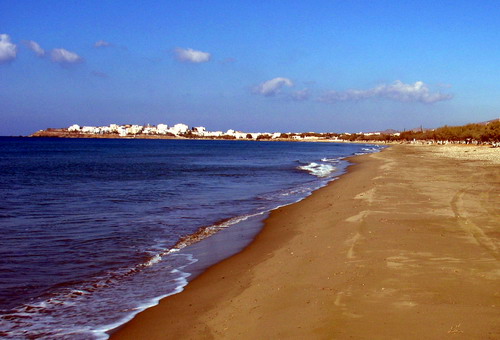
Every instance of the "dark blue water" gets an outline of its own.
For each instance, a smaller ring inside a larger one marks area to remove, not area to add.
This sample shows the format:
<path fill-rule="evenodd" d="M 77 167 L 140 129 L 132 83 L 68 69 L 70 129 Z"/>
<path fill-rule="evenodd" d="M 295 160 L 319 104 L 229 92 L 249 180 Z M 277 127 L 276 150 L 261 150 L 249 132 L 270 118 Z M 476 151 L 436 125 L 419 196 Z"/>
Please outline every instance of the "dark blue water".
<path fill-rule="evenodd" d="M 250 228 L 260 223 L 270 209 L 300 200 L 341 173 L 346 164 L 340 159 L 358 153 L 377 151 L 376 147 L 356 144 L 274 142 L 153 140 L 58 139 L 0 138 L 0 230 L 2 234 L 0 251 L 0 336 L 13 337 L 106 338 L 105 331 L 126 321 L 139 311 L 157 302 L 159 298 L 181 291 L 190 273 L 189 266 L 200 260 L 201 253 L 190 252 L 190 244 L 219 230 L 227 228 Z M 236 244 L 249 241 L 233 239 Z"/>

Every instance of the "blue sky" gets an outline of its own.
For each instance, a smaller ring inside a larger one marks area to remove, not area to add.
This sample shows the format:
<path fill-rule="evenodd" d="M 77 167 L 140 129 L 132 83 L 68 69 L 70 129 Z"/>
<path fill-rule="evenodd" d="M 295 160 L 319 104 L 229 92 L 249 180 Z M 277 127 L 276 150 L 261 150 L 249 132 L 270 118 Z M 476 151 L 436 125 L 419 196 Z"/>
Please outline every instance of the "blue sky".
<path fill-rule="evenodd" d="M 209 130 L 278 131 L 350 132 L 462 124 L 498 118 L 500 113 L 500 2 L 494 1 L 234 1 L 49 1 L 5 0 L 0 2 L 0 135 L 23 135 L 50 127 L 66 127 L 74 123 L 82 125 L 185 123 L 191 126 L 206 126 Z"/>

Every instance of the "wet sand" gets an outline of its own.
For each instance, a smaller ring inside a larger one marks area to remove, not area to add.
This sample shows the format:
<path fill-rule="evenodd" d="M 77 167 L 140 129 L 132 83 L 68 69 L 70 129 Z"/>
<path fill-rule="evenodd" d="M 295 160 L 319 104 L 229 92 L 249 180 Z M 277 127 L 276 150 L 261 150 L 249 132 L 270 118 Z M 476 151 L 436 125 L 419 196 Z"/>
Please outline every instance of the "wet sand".
<path fill-rule="evenodd" d="M 141 313 L 113 335 L 112 339 L 423 339 L 500 339 L 500 153 L 499 149 L 395 145 L 380 153 L 355 157 L 347 174 L 300 202 L 272 212 L 262 231 L 244 251 L 212 267 L 190 283 L 182 293 L 164 299 L 156 306 Z"/>

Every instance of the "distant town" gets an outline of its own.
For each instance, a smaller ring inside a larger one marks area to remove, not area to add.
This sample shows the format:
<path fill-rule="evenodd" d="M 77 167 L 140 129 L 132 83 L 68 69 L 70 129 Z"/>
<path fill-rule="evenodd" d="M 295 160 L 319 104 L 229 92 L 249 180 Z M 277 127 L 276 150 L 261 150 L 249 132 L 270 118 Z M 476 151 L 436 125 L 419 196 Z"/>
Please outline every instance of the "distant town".
<path fill-rule="evenodd" d="M 264 140 L 287 141 L 316 141 L 349 142 L 415 143 L 438 144 L 458 143 L 465 144 L 486 144 L 498 146 L 500 142 L 500 119 L 495 119 L 490 121 L 459 126 L 445 126 L 435 129 L 427 129 L 419 128 L 406 131 L 387 130 L 376 132 L 343 133 L 291 132 L 284 133 L 280 132 L 244 132 L 231 129 L 224 131 L 209 131 L 204 126 L 192 127 L 182 123 L 170 126 L 166 124 L 150 125 L 135 125 L 129 124 L 125 125 L 111 124 L 107 126 L 82 126 L 75 124 L 65 128 L 51 128 L 34 133 L 30 137 L 86 138 L 132 138 L 155 139 L 213 139 L 236 140 Z"/>
<path fill-rule="evenodd" d="M 35 137 L 98 138 L 188 138 L 211 139 L 231 139 L 254 140 L 327 140 L 340 141 L 349 140 L 351 135 L 378 136 L 382 134 L 381 132 L 374 132 L 354 134 L 348 133 L 327 133 L 305 132 L 299 133 L 289 132 L 285 133 L 279 132 L 244 132 L 231 129 L 225 131 L 209 131 L 204 126 L 192 127 L 182 123 L 170 126 L 166 124 L 150 125 L 133 125 L 129 124 L 125 125 L 111 124 L 108 126 L 82 126 L 75 124 L 68 127 L 60 129 L 50 128 L 46 130 L 41 130 L 30 136 Z M 391 131 L 391 135 L 395 136 L 399 136 L 399 132 Z"/>

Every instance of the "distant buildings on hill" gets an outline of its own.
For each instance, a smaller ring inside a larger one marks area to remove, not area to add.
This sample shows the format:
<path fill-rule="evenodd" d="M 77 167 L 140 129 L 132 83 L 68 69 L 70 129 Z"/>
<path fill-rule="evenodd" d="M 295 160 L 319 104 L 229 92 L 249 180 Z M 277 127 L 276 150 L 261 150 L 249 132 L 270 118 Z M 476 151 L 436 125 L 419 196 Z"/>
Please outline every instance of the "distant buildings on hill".
<path fill-rule="evenodd" d="M 301 133 L 261 132 L 252 133 L 232 130 L 222 131 L 208 131 L 204 126 L 192 127 L 181 123 L 171 126 L 166 124 L 150 125 L 123 125 L 111 124 L 107 126 L 80 126 L 75 124 L 63 129 L 53 129 L 41 130 L 30 136 L 35 137 L 91 138 L 182 138 L 205 139 L 231 139 L 254 140 L 283 140 L 320 141 L 358 142 L 408 143 L 445 144 L 451 143 L 472 144 L 488 144 L 496 146 L 500 145 L 500 120 L 494 120 L 484 123 L 474 123 L 461 126 L 446 126 L 434 129 L 417 129 L 400 132 L 393 130 L 387 130 L 379 132 L 340 133 L 327 133 L 305 132 Z"/>
<path fill-rule="evenodd" d="M 149 135 L 171 135 L 180 136 L 185 134 L 190 130 L 188 126 L 184 124 L 177 124 L 171 127 L 165 124 L 158 124 L 157 126 L 127 125 L 110 124 L 109 126 L 80 126 L 75 124 L 67 128 L 68 132 L 73 132 L 87 134 L 117 134 L 123 137 L 130 135 L 136 135 L 140 134 Z"/>
<path fill-rule="evenodd" d="M 262 139 L 305 139 L 309 140 L 320 139 L 338 139 L 339 134 L 325 133 L 316 133 L 312 132 L 304 133 L 286 133 L 276 132 L 272 133 L 264 132 L 243 132 L 230 129 L 225 132 L 221 131 L 208 131 L 204 126 L 194 127 L 190 128 L 188 125 L 180 123 L 172 126 L 165 124 L 159 124 L 155 126 L 149 125 L 144 126 L 140 125 L 123 125 L 111 124 L 108 126 L 82 126 L 75 124 L 67 128 L 68 133 L 90 135 L 116 134 L 121 137 L 144 135 L 173 136 L 171 137 L 200 138 L 235 139 L 251 139 L 255 140 Z"/>

